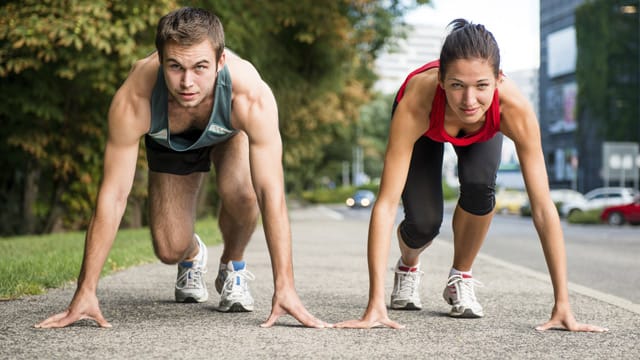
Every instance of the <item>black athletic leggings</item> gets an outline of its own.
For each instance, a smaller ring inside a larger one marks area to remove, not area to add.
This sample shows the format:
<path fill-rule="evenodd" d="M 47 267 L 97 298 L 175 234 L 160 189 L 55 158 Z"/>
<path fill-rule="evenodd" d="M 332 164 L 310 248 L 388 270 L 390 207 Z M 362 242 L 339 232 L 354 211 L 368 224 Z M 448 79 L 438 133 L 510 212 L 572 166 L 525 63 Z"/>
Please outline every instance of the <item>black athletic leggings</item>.
<path fill-rule="evenodd" d="M 444 144 L 423 136 L 415 143 L 407 179 L 402 195 L 405 217 L 400 226 L 400 234 L 405 243 L 411 248 L 417 249 L 422 247 L 431 241 L 438 235 L 443 219 L 442 167 L 443 163 Z M 500 163 L 502 144 L 502 134 L 498 133 L 490 140 L 466 146 L 454 146 L 458 159 L 458 175 L 460 186 L 460 195 L 457 204 L 464 210 L 475 215 L 485 215 L 492 211 L 495 205 L 495 187 L 497 171 Z"/>

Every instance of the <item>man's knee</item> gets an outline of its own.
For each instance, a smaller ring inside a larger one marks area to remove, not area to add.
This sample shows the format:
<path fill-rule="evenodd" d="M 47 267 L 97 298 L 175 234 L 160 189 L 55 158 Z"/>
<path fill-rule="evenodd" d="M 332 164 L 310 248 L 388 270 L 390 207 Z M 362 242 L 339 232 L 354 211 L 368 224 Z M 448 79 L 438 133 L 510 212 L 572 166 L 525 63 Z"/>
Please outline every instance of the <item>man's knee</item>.
<path fill-rule="evenodd" d="M 222 205 L 227 212 L 234 214 L 237 216 L 255 216 L 258 212 L 258 206 L 257 195 L 251 186 L 247 188 L 239 191 L 229 192 L 225 194 L 221 194 Z"/>
<path fill-rule="evenodd" d="M 461 184 L 460 189 L 460 195 L 458 203 L 462 209 L 474 215 L 482 216 L 491 212 L 495 206 L 495 184 L 488 185 L 486 184 L 471 184 Z"/>
<path fill-rule="evenodd" d="M 158 232 L 152 231 L 152 236 L 154 251 L 158 259 L 165 264 L 175 264 L 185 259 L 187 253 L 191 248 L 193 241 L 189 241 L 189 239 L 193 239 L 193 234 L 186 236 L 184 241 L 179 241 L 179 239 L 170 236 L 163 232 Z"/>
<path fill-rule="evenodd" d="M 418 249 L 422 248 L 431 242 L 439 233 L 441 221 L 422 221 L 418 223 L 405 221 L 400 224 L 399 229 L 401 239 L 410 249 Z"/>

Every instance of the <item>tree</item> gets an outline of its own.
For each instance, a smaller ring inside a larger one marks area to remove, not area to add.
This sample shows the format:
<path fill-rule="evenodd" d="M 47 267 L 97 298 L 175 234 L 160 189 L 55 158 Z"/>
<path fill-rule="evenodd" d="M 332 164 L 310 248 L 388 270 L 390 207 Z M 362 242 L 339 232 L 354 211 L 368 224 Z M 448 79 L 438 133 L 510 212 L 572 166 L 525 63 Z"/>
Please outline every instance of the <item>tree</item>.
<path fill-rule="evenodd" d="M 637 1 L 621 0 L 591 0 L 576 8 L 576 17 L 575 21 L 578 53 L 576 68 L 576 77 L 578 85 L 578 96 L 577 105 L 579 121 L 589 119 L 580 123 L 578 129 L 579 143 L 585 143 L 591 133 L 595 133 L 607 141 L 639 141 L 640 130 L 638 93 L 640 93 L 639 52 L 639 21 Z M 634 6 L 636 12 L 632 13 L 624 10 L 630 5 Z"/>
<path fill-rule="evenodd" d="M 247 0 L 238 0 L 233 2 L 203 1 L 221 17 L 226 30 L 227 46 L 253 62 L 273 89 L 279 104 L 281 127 L 285 148 L 284 161 L 287 186 L 291 192 L 317 186 L 321 178 L 339 176 L 343 161 L 349 160 L 361 107 L 371 99 L 370 89 L 374 82 L 373 62 L 385 43 L 389 42 L 403 13 L 412 6 L 428 2 L 424 0 L 409 2 L 405 1 L 345 0 L 326 2 L 310 0 L 284 0 L 276 2 L 258 2 Z"/>
<path fill-rule="evenodd" d="M 112 96 L 135 60 L 153 51 L 155 28 L 159 18 L 182 3 L 194 6 L 193 2 L 136 0 L 109 1 L 105 0 L 24 0 L 4 2 L 0 7 L 0 95 L 5 100 L 0 105 L 0 120 L 4 130 L 0 135 L 1 166 L 5 169 L 0 175 L 0 199 L 4 206 L 0 216 L 0 234 L 46 232 L 56 229 L 85 228 L 90 217 L 102 171 L 102 154 L 106 137 L 106 116 Z M 322 175 L 335 175 L 335 169 L 351 154 L 340 149 L 350 148 L 362 105 L 369 101 L 374 80 L 373 61 L 384 44 L 390 40 L 401 14 L 414 4 L 427 1 L 342 0 L 326 2 L 310 0 L 285 0 L 274 2 L 201 0 L 198 4 L 214 10 L 221 18 L 225 27 L 228 47 L 254 63 L 274 92 L 278 102 L 285 149 L 284 160 L 288 190 L 297 190 L 315 186 Z M 146 196 L 146 163 L 141 150 L 136 179 L 128 207 L 140 219 Z"/>
<path fill-rule="evenodd" d="M 87 225 L 100 178 L 106 130 L 106 114 L 112 96 L 134 61 L 152 50 L 154 28 L 160 16 L 175 4 L 171 0 L 155 1 L 132 0 L 119 2 L 106 1 L 24 0 L 5 3 L 0 9 L 0 94 L 4 100 L 0 106 L 0 120 L 5 130 L 0 137 L 1 149 L 11 156 L 1 158 L 1 166 L 13 171 L 3 171 L 0 177 L 0 199 L 7 208 L 0 223 L 0 233 L 46 232 L 59 228 L 74 228 Z M 144 196 L 145 189 L 139 185 L 134 188 L 133 196 Z"/>

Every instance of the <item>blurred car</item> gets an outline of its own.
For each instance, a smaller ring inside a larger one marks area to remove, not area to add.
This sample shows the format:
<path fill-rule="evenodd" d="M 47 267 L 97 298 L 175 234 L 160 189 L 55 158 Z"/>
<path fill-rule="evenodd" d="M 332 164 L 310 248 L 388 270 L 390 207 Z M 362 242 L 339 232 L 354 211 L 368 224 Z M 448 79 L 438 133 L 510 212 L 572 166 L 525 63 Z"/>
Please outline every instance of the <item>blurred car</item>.
<path fill-rule="evenodd" d="M 627 204 L 623 205 L 611 206 L 605 208 L 602 213 L 600 217 L 602 221 L 607 223 L 611 225 L 623 225 L 624 223 L 635 224 L 640 224 L 640 196 L 637 196 L 632 203 Z"/>
<path fill-rule="evenodd" d="M 580 211 L 594 210 L 611 206 L 622 205 L 632 203 L 635 197 L 639 195 L 638 191 L 632 188 L 620 187 L 603 187 L 601 188 L 597 188 L 585 194 L 583 199 L 566 203 L 561 207 L 560 212 L 561 216 L 570 216 L 573 212 Z"/>
<path fill-rule="evenodd" d="M 353 208 L 361 207 L 364 208 L 371 206 L 375 200 L 375 195 L 372 191 L 368 190 L 359 190 L 354 193 L 354 195 L 348 198 L 345 202 L 348 207 Z"/>
<path fill-rule="evenodd" d="M 555 205 L 559 212 L 561 207 L 565 204 L 571 202 L 579 201 L 585 198 L 581 193 L 574 190 L 566 189 L 550 189 L 550 196 Z M 520 216 L 531 216 L 531 209 L 529 201 L 527 199 L 520 209 Z"/>
<path fill-rule="evenodd" d="M 508 214 L 506 213 L 514 214 L 518 214 L 521 208 L 528 198 L 526 192 L 519 190 L 513 190 L 501 188 L 496 194 L 495 199 L 496 203 L 495 208 L 496 213 Z"/>

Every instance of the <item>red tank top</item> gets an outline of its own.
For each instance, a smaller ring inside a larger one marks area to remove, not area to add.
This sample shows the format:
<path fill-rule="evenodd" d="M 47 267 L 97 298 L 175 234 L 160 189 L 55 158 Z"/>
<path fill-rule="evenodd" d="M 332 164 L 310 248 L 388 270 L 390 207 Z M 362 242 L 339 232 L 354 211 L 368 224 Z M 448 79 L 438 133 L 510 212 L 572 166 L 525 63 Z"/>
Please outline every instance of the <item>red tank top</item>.
<path fill-rule="evenodd" d="M 500 117 L 499 96 L 497 88 L 494 93 L 492 102 L 486 113 L 485 123 L 481 129 L 473 133 L 460 137 L 454 137 L 447 134 L 444 128 L 444 119 L 446 104 L 446 95 L 443 89 L 437 85 L 436 93 L 433 100 L 431 111 L 429 117 L 429 127 L 424 135 L 437 142 L 448 142 L 457 146 L 466 146 L 474 143 L 486 141 L 492 138 L 496 133 L 500 131 Z M 439 67 L 439 60 L 435 60 L 424 65 L 409 74 L 399 89 L 396 100 L 399 103 L 404 94 L 405 89 L 408 82 L 412 77 L 427 70 Z"/>

